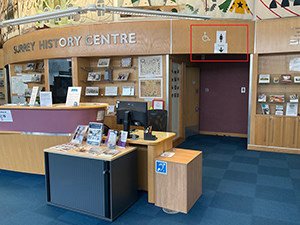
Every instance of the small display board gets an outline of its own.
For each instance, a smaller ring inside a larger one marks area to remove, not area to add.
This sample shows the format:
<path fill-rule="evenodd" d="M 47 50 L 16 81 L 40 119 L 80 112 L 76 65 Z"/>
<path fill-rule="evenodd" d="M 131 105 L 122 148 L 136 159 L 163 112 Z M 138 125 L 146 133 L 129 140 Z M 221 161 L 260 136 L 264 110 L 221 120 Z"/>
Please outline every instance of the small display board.
<path fill-rule="evenodd" d="M 155 169 L 156 173 L 167 175 L 167 162 L 162 161 L 158 160 L 156 160 L 155 163 Z"/>

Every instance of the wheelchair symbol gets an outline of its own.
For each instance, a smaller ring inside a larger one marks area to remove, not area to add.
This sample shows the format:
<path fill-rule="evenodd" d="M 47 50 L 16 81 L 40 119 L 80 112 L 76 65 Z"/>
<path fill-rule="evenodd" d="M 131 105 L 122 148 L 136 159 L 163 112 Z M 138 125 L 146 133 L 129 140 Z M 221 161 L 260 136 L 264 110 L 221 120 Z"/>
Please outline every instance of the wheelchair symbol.
<path fill-rule="evenodd" d="M 204 34 L 202 36 L 202 41 L 205 42 L 209 42 L 210 41 L 210 37 L 208 36 L 206 32 L 204 32 Z"/>
<path fill-rule="evenodd" d="M 167 162 L 156 160 L 155 164 L 156 172 L 156 173 L 163 174 L 167 174 Z"/>

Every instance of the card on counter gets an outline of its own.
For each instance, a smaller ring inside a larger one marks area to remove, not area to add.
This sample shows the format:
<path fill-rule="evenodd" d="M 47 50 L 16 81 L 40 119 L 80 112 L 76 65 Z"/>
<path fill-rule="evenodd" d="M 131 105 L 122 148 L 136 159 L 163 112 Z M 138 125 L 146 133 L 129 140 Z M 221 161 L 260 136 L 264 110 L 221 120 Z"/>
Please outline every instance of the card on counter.
<path fill-rule="evenodd" d="M 38 86 L 34 86 L 32 89 L 31 95 L 29 103 L 30 106 L 34 106 L 36 102 L 36 99 L 38 94 L 39 88 Z"/>
<path fill-rule="evenodd" d="M 68 91 L 67 95 L 66 106 L 71 106 L 69 107 L 75 106 L 79 106 L 80 102 L 81 92 L 82 87 L 68 87 Z"/>
<path fill-rule="evenodd" d="M 121 131 L 120 137 L 118 141 L 118 144 L 116 144 L 120 147 L 125 148 L 127 140 L 128 134 L 128 132 L 126 131 Z"/>
<path fill-rule="evenodd" d="M 51 107 L 52 105 L 52 92 L 40 92 L 40 106 L 47 107 Z"/>

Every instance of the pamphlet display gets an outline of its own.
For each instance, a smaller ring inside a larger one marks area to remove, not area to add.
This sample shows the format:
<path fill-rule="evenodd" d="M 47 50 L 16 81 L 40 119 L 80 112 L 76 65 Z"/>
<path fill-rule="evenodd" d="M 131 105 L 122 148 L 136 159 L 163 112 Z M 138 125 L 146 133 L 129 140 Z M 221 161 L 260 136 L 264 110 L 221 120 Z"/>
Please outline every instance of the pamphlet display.
<path fill-rule="evenodd" d="M 114 130 L 110 130 L 109 129 L 108 134 L 106 141 L 106 144 L 109 149 L 114 149 L 116 148 L 117 138 L 118 132 Z"/>
<path fill-rule="evenodd" d="M 105 96 L 117 96 L 118 94 L 118 87 L 116 86 L 106 86 L 105 89 Z"/>
<path fill-rule="evenodd" d="M 298 103 L 287 103 L 286 112 L 286 116 L 298 116 Z"/>
<path fill-rule="evenodd" d="M 82 144 L 84 137 L 88 129 L 88 126 L 80 125 L 78 125 L 72 137 L 71 142 L 71 143 L 76 144 Z"/>
<path fill-rule="evenodd" d="M 86 87 L 85 94 L 85 96 L 98 96 L 99 94 L 99 87 Z"/>
<path fill-rule="evenodd" d="M 40 92 L 40 106 L 49 107 L 53 106 L 52 105 L 52 92 Z"/>
<path fill-rule="evenodd" d="M 80 87 L 69 87 L 68 90 L 66 104 L 66 106 L 79 106 L 80 103 L 81 91 L 82 88 Z"/>
<path fill-rule="evenodd" d="M 270 83 L 270 74 L 260 74 L 259 77 L 259 83 L 262 84 L 266 84 Z"/>
<path fill-rule="evenodd" d="M 297 94 L 294 94 L 290 95 L 290 102 L 293 103 L 298 103 L 299 102 L 299 98 Z"/>
<path fill-rule="evenodd" d="M 276 105 L 276 108 L 275 115 L 279 116 L 283 116 L 284 114 L 284 106 L 282 105 Z"/>
<path fill-rule="evenodd" d="M 96 146 L 100 146 L 102 140 L 103 130 L 103 125 L 102 123 L 90 122 L 89 125 L 88 133 L 87 138 L 87 144 L 89 145 Z"/>
<path fill-rule="evenodd" d="M 261 104 L 263 114 L 265 115 L 269 115 L 270 113 L 270 109 L 268 104 Z"/>
<path fill-rule="evenodd" d="M 34 106 L 36 102 L 36 99 L 38 94 L 39 88 L 38 86 L 34 86 L 32 89 L 31 95 L 29 103 L 30 106 Z"/>
<path fill-rule="evenodd" d="M 126 145 L 128 134 L 128 132 L 126 131 L 121 131 L 120 134 L 120 138 L 119 138 L 117 146 L 124 148 Z"/>
<path fill-rule="evenodd" d="M 122 96 L 134 96 L 134 90 L 135 90 L 134 86 L 123 86 L 122 89 Z"/>

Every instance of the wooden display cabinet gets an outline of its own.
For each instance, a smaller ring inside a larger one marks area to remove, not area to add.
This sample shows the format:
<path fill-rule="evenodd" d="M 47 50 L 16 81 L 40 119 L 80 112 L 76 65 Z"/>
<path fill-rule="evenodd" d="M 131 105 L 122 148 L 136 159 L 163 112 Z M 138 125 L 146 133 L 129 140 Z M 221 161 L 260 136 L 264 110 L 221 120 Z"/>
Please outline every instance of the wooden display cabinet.
<path fill-rule="evenodd" d="M 73 74 L 77 74 L 74 79 L 73 85 L 82 87 L 82 92 L 81 101 L 86 102 L 98 102 L 107 103 L 110 105 L 116 105 L 116 101 L 140 101 L 144 102 L 146 100 L 143 98 L 139 98 L 139 86 L 138 63 L 138 56 L 113 56 L 109 57 L 83 57 L 73 58 L 72 62 L 73 66 Z M 116 115 L 106 115 L 104 123 L 113 129 L 122 129 L 122 126 L 116 124 Z M 165 89 L 166 78 L 165 73 L 166 57 L 162 57 L 163 70 L 163 100 L 166 101 L 166 87 Z M 86 87 L 99 87 L 99 96 L 85 96 Z M 105 96 L 105 87 L 111 87 L 113 86 L 118 87 L 118 92 L 117 96 Z M 101 72 L 101 81 L 88 81 L 88 72 Z M 134 96 L 122 96 L 122 88 L 125 86 L 134 87 Z M 110 62 L 108 67 L 97 67 L 98 60 L 104 58 L 110 58 Z M 112 70 L 112 79 L 109 81 L 103 80 L 104 76 L 103 74 L 106 68 Z M 121 60 L 124 58 L 131 58 L 132 62 L 130 67 L 121 67 Z M 130 73 L 128 79 L 123 81 L 117 80 L 119 73 Z M 149 101 L 148 105 L 151 106 L 151 101 Z"/>
<path fill-rule="evenodd" d="M 300 153 L 300 127 L 299 123 L 300 119 L 299 113 L 300 113 L 299 105 L 300 101 L 299 99 L 300 95 L 300 83 L 294 83 L 294 76 L 300 76 L 300 72 L 294 71 L 290 71 L 290 61 L 296 58 L 300 58 L 300 54 L 280 54 L 270 54 L 256 55 L 254 65 L 257 65 L 257 70 L 254 69 L 253 79 L 252 80 L 253 84 L 251 120 L 251 125 L 250 142 L 247 149 L 254 150 L 260 150 L 293 153 Z M 294 94 L 298 94 L 298 112 L 297 116 L 286 116 L 287 103 L 290 102 L 290 95 Z M 292 82 L 286 83 L 281 82 L 277 83 L 276 78 L 280 78 L 283 74 L 289 74 L 292 78 Z M 259 74 L 270 74 L 270 82 L 265 84 L 259 83 Z M 284 102 L 270 102 L 270 95 L 284 95 Z M 276 105 L 283 105 L 283 115 L 279 116 L 275 115 Z M 269 114 L 264 113 L 260 104 L 265 104 L 269 105 Z M 259 94 L 265 94 L 267 98 L 266 102 L 258 102 Z"/>
<path fill-rule="evenodd" d="M 14 96 L 23 97 L 27 100 L 30 98 L 30 95 L 26 95 L 25 91 L 22 95 L 21 93 L 18 94 L 13 92 L 12 81 L 13 77 L 18 76 L 23 76 L 37 74 L 41 75 L 41 79 L 37 81 L 31 80 L 33 81 L 30 81 L 22 82 L 27 85 L 29 90 L 33 88 L 34 86 L 38 86 L 40 91 L 42 90 L 44 91 L 48 91 L 49 89 L 48 65 L 48 60 L 38 60 L 34 61 L 26 62 L 22 63 L 12 64 L 9 65 L 11 89 L 11 95 L 12 103 L 15 103 L 13 99 Z M 34 66 L 30 67 L 30 64 Z"/>

